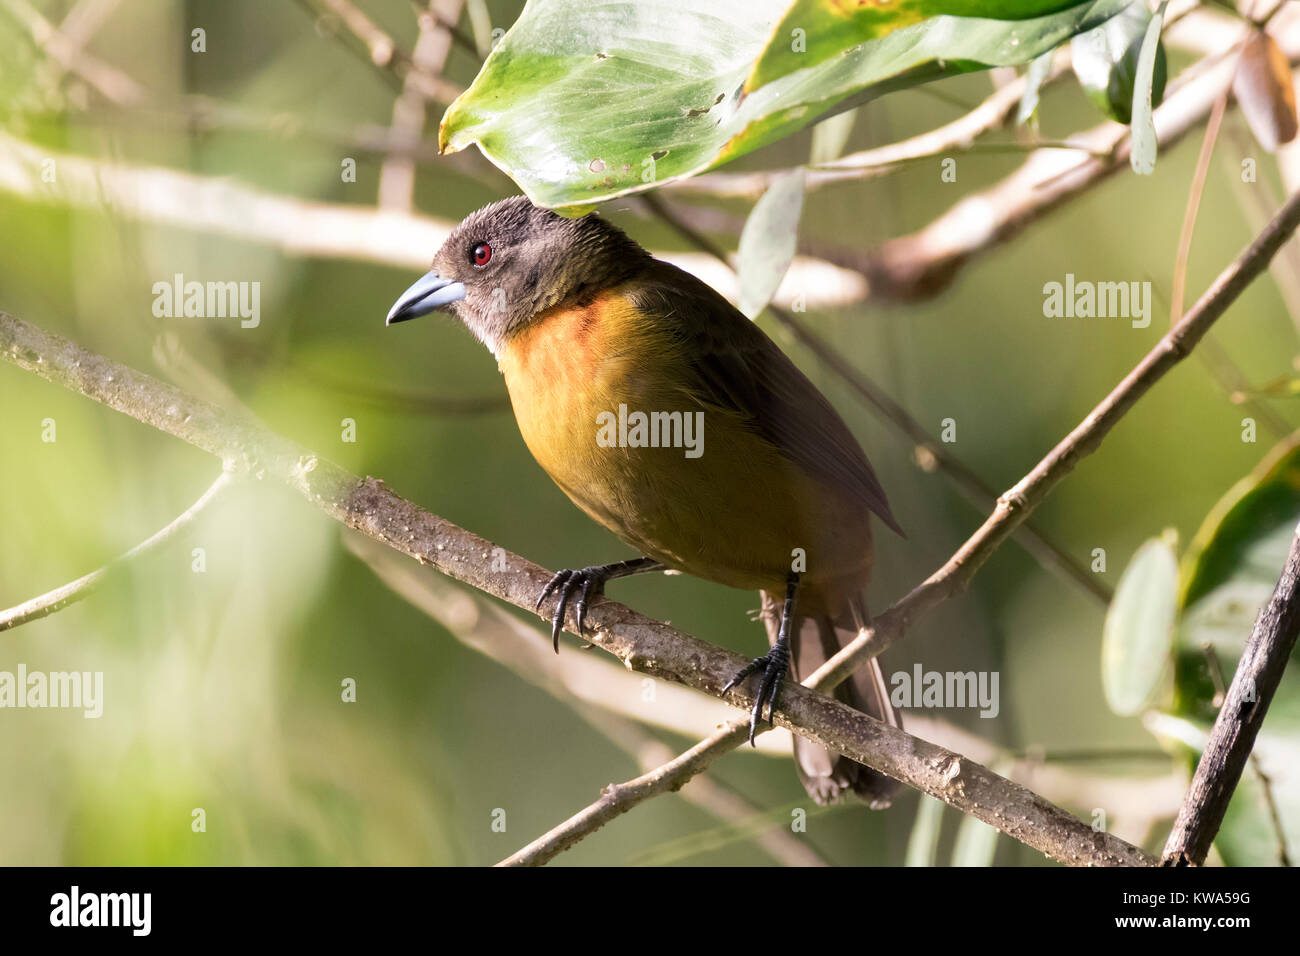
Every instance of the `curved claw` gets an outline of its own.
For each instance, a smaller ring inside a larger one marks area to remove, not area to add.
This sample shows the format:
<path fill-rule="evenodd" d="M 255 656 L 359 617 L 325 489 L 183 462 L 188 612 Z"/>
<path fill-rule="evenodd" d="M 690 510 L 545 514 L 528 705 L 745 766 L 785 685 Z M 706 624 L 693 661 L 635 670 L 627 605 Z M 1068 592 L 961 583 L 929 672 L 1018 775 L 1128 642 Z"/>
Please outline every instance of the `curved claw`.
<path fill-rule="evenodd" d="M 576 603 L 576 633 L 582 637 L 588 604 L 591 598 L 601 595 L 606 581 L 611 579 L 663 568 L 661 564 L 649 558 L 642 557 L 608 565 L 592 566 L 580 569 L 565 569 L 558 572 L 551 578 L 535 604 L 535 610 L 539 611 L 545 601 L 558 590 L 557 604 L 552 619 L 552 641 L 555 652 L 559 652 L 559 636 L 565 622 L 566 612 L 570 599 L 581 584 Z"/>
<path fill-rule="evenodd" d="M 555 611 L 552 621 L 552 639 L 554 652 L 559 654 L 559 639 L 564 623 L 569 600 L 581 579 L 581 572 L 569 572 L 559 592 Z"/>
<path fill-rule="evenodd" d="M 582 590 L 576 605 L 576 615 L 577 633 L 582 636 L 588 600 L 592 593 L 594 586 L 598 583 L 594 575 L 582 574 L 583 581 Z"/>
<path fill-rule="evenodd" d="M 758 724 L 763 720 L 763 713 L 765 705 L 767 710 L 767 722 L 771 724 L 780 683 L 788 668 L 788 659 L 781 649 L 773 647 L 773 651 L 763 657 L 756 658 L 735 674 L 722 688 L 723 694 L 755 672 L 762 671 L 762 677 L 755 696 L 750 716 L 749 744 L 753 747 Z"/>
<path fill-rule="evenodd" d="M 539 611 L 542 605 L 545 601 L 569 576 L 573 574 L 572 570 L 566 569 L 558 572 L 553 576 L 545 587 L 535 604 L 534 611 Z"/>

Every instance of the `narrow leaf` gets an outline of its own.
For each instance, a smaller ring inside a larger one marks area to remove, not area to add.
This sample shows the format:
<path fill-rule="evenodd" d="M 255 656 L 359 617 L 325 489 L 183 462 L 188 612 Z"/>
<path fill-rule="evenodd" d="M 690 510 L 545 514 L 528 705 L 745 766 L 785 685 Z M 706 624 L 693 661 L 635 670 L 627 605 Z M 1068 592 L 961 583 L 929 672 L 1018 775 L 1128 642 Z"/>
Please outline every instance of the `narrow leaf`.
<path fill-rule="evenodd" d="M 738 246 L 739 306 L 741 312 L 752 319 L 767 306 L 780 285 L 796 253 L 798 225 L 802 210 L 805 178 L 802 168 L 779 175 L 756 204 L 743 228 Z"/>
<path fill-rule="evenodd" d="M 1141 47 L 1134 82 L 1132 117 L 1131 165 L 1135 172 L 1142 175 L 1148 175 L 1154 172 L 1158 148 L 1158 142 L 1152 116 L 1153 104 L 1153 89 L 1155 66 L 1160 46 L 1160 36 L 1168 0 L 1163 1 L 1148 25 Z"/>
<path fill-rule="evenodd" d="M 1132 0 L 1123 12 L 1096 29 L 1075 36 L 1070 42 L 1072 67 L 1085 92 L 1104 114 L 1121 123 L 1130 124 L 1133 108 L 1136 76 L 1142 45 L 1152 18 L 1144 0 Z M 1157 106 L 1162 100 L 1167 78 L 1167 65 L 1163 45 L 1158 43 L 1152 81 L 1152 103 Z"/>
<path fill-rule="evenodd" d="M 910 867 L 932 867 L 936 865 L 944 806 L 942 802 L 926 794 L 922 794 L 909 838 L 904 865 Z"/>
<path fill-rule="evenodd" d="M 958 830 L 951 863 L 955 867 L 991 867 L 995 857 L 999 831 L 973 816 L 963 816 L 961 824 Z"/>
<path fill-rule="evenodd" d="M 1019 104 L 1017 115 L 1017 125 L 1022 125 L 1027 122 L 1037 109 L 1041 85 L 1050 73 L 1053 63 L 1054 51 L 1048 51 L 1032 61 L 1028 68 L 1026 78 L 1026 88 Z"/>
<path fill-rule="evenodd" d="M 1152 696 L 1171 659 L 1178 594 L 1178 567 L 1172 546 L 1164 539 L 1154 537 L 1140 547 L 1121 577 L 1104 623 L 1102 650 L 1102 678 L 1106 699 L 1112 711 L 1122 716 L 1132 715 L 1140 711 Z"/>

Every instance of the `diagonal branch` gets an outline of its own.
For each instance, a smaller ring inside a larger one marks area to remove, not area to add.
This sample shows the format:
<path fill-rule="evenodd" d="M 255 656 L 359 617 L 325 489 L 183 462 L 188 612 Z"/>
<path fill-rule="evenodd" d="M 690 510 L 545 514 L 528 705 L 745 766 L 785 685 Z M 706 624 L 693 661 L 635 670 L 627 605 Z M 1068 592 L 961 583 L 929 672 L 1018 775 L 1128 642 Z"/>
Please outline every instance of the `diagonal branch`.
<path fill-rule="evenodd" d="M 934 606 L 967 586 L 972 575 L 1073 469 L 1080 459 L 1092 453 L 1115 425 L 1167 372 L 1193 351 L 1197 343 L 1268 264 L 1300 225 L 1300 191 L 1287 201 L 1257 238 L 1223 271 L 1189 311 L 1087 417 L 1021 480 L 999 498 L 997 507 L 981 528 L 966 541 L 946 564 L 917 587 L 817 671 L 812 677 L 837 684 L 856 668 L 900 638 L 912 616 Z"/>
<path fill-rule="evenodd" d="M 1162 861 L 1167 865 L 1202 865 L 1222 821 L 1300 632 L 1300 533 L 1293 537 L 1287 561 L 1271 597 L 1256 620 L 1178 816 L 1165 847 Z"/>
<path fill-rule="evenodd" d="M 0 358 L 131 416 L 220 457 L 228 470 L 279 479 L 329 516 L 455 578 L 521 608 L 530 609 L 551 574 L 393 493 L 377 478 L 362 479 L 247 417 L 229 412 L 0 311 Z M 1107 833 L 1100 833 L 1042 797 L 964 757 L 889 726 L 809 688 L 795 684 L 784 689 L 782 705 L 773 716 L 780 725 L 921 790 L 1062 862 L 1079 865 L 1148 865 L 1153 862 L 1143 851 Z M 723 695 L 720 689 L 747 660 L 614 602 L 602 601 L 589 609 L 586 618 L 594 632 L 588 639 L 639 672 L 694 687 L 748 710 L 754 702 L 748 688 L 738 687 Z M 677 790 L 687 777 L 670 785 Z"/>

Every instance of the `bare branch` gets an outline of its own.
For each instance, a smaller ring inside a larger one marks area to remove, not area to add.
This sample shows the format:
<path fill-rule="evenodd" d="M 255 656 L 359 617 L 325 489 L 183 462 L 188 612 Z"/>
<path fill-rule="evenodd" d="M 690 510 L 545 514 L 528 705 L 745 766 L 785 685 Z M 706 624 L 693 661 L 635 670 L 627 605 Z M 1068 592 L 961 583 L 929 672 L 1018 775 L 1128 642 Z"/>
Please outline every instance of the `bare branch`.
<path fill-rule="evenodd" d="M 394 39 L 350 0 L 299 0 L 303 5 L 313 12 L 325 11 L 326 16 L 318 18 L 318 25 L 330 26 L 328 16 L 334 16 L 363 46 L 371 63 L 384 71 L 383 75 L 390 77 L 390 82 L 413 85 L 426 99 L 449 104 L 464 91 L 461 87 L 446 80 L 436 72 L 425 71 L 412 57 L 401 49 Z M 444 29 L 448 29 L 446 24 L 440 24 Z"/>
<path fill-rule="evenodd" d="M 26 0 L 0 0 L 1 4 L 11 16 L 27 29 L 35 43 L 63 70 L 77 75 L 107 99 L 119 105 L 136 105 L 146 98 L 146 90 L 129 75 L 86 52 L 80 47 L 84 40 L 69 41 L 62 32 L 47 20 Z"/>
<path fill-rule="evenodd" d="M 1085 419 L 1021 480 L 999 498 L 996 510 L 941 568 L 896 604 L 813 675 L 821 686 L 835 686 L 857 667 L 901 637 L 910 619 L 966 587 L 975 572 L 1013 531 L 1073 469 L 1080 459 L 1094 452 L 1106 435 L 1154 384 L 1193 350 L 1198 342 L 1257 276 L 1266 270 L 1273 257 L 1300 225 L 1300 192 L 1288 200 L 1257 238 L 1221 273 L 1192 308 Z"/>
<path fill-rule="evenodd" d="M 412 55 L 413 68 L 404 78 L 402 92 L 394 101 L 390 139 L 395 142 L 419 145 L 426 121 L 426 110 L 429 99 L 427 85 L 420 82 L 420 77 L 439 77 L 452 45 L 451 33 L 439 26 L 440 21 L 455 22 L 459 16 L 462 0 L 433 0 L 430 10 L 419 17 L 419 36 Z M 384 160 L 380 172 L 378 191 L 378 205 L 382 208 L 409 211 L 413 208 L 416 163 L 412 156 L 391 155 Z"/>
<path fill-rule="evenodd" d="M 1300 632 L 1300 533 L 1294 537 L 1284 569 L 1268 603 L 1262 608 L 1256 620 L 1182 806 L 1162 854 L 1165 865 L 1202 865 L 1222 821 Z"/>

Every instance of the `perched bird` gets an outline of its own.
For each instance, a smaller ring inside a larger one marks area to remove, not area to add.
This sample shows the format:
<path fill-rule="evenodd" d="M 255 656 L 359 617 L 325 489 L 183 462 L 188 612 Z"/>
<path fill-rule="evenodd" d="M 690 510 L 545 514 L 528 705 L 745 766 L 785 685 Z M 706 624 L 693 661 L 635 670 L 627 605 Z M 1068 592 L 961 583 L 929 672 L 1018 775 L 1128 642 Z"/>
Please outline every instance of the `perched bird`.
<path fill-rule="evenodd" d="M 738 673 L 729 685 L 759 673 L 750 739 L 766 707 L 768 721 L 782 678 L 807 676 L 853 637 L 867 618 L 863 595 L 872 571 L 872 514 L 901 534 L 867 457 L 830 403 L 766 335 L 705 282 L 653 257 L 620 229 L 596 215 L 567 219 L 518 197 L 490 204 L 459 223 L 436 254 L 430 271 L 403 293 L 386 318 L 389 325 L 440 310 L 452 312 L 497 358 L 523 438 L 535 459 L 576 505 L 635 549 L 639 558 L 559 572 L 536 602 L 556 594 L 552 633 L 556 645 L 572 601 L 579 636 L 588 602 L 613 578 L 671 568 L 735 588 L 760 590 L 771 650 Z M 802 784 L 819 803 L 834 802 L 850 790 L 874 806 L 887 806 L 895 784 L 881 774 L 796 736 L 795 757 Z M 874 660 L 836 690 L 849 705 L 898 726 L 878 664 Z"/>

